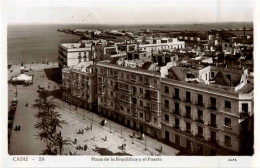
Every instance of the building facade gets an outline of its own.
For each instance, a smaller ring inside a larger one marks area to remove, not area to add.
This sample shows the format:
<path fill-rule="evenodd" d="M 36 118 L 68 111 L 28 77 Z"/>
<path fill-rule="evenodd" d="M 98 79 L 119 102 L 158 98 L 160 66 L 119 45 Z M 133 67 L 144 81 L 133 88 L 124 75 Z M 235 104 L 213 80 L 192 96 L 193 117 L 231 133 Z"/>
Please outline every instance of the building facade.
<path fill-rule="evenodd" d="M 214 87 L 210 85 L 190 83 L 189 82 L 164 78 L 161 81 L 161 86 L 162 122 L 161 133 L 162 139 L 176 147 L 195 155 L 227 155 L 248 154 L 252 151 L 253 127 L 253 88 L 252 84 L 245 85 L 240 89 L 238 85 L 238 91 L 233 87 L 226 87 L 222 86 Z M 245 145 L 246 142 L 247 148 Z"/>
<path fill-rule="evenodd" d="M 135 68 L 128 67 L 101 61 L 97 63 L 97 68 L 98 104 L 98 112 L 111 119 L 119 122 L 129 127 L 150 135 L 156 138 L 160 138 L 160 115 L 161 111 L 160 104 L 160 88 L 159 73 L 147 70 L 143 70 Z"/>
<path fill-rule="evenodd" d="M 91 43 L 86 43 L 80 42 L 78 43 L 63 43 L 59 45 L 59 54 L 58 58 L 59 68 L 68 67 L 74 66 L 83 62 L 93 61 L 92 51 L 92 47 Z"/>
<path fill-rule="evenodd" d="M 96 94 L 97 96 L 96 77 L 96 70 L 94 66 L 92 65 L 88 65 L 87 67 L 83 67 L 77 68 L 79 67 L 63 68 L 62 71 L 62 100 L 63 100 L 72 104 L 73 104 L 78 107 L 84 108 L 88 110 L 95 110 L 97 103 L 97 99 Z"/>

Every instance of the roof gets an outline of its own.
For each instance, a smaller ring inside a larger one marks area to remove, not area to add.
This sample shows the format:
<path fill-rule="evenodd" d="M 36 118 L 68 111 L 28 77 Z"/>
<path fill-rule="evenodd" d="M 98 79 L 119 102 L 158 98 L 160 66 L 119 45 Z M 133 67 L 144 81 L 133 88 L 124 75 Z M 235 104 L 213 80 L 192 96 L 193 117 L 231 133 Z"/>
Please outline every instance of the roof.
<path fill-rule="evenodd" d="M 170 68 L 168 71 L 167 79 L 168 78 L 176 80 L 180 80 L 179 79 L 173 70 L 173 69 Z"/>
<path fill-rule="evenodd" d="M 113 59 L 109 62 L 112 64 L 116 64 L 117 62 L 120 58 L 121 57 L 113 57 Z"/>
<path fill-rule="evenodd" d="M 141 69 L 147 70 L 150 66 L 151 66 L 152 62 L 146 62 L 142 65 Z"/>
<path fill-rule="evenodd" d="M 228 78 L 227 80 L 227 77 L 220 71 L 218 71 L 218 72 L 214 78 L 211 80 L 215 81 L 215 85 L 216 84 L 227 86 L 232 86 L 232 84 Z"/>
<path fill-rule="evenodd" d="M 254 85 L 253 83 L 249 83 L 247 84 L 240 89 L 239 92 L 244 93 L 249 93 L 252 89 L 253 91 Z"/>

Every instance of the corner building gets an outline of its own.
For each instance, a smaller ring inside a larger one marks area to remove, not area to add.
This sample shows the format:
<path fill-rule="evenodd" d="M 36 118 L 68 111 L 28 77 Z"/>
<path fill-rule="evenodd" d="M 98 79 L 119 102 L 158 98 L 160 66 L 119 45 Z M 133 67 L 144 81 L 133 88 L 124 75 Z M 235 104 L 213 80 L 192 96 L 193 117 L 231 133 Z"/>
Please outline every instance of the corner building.
<path fill-rule="evenodd" d="M 236 87 L 199 83 L 194 83 L 185 81 L 162 78 L 161 83 L 162 122 L 161 133 L 162 139 L 173 146 L 193 155 L 252 155 L 253 141 L 253 84 L 249 83 L 245 84 L 241 83 Z M 199 75 L 201 78 L 205 78 L 205 74 L 211 77 L 214 67 L 207 67 L 202 69 L 203 73 Z M 224 72 L 230 68 L 221 68 L 221 73 Z M 237 72 L 233 72 L 232 77 L 236 78 Z M 212 69 L 206 73 L 204 69 Z M 247 78 L 244 73 L 241 78 Z M 178 69 L 183 67 L 174 67 Z M 182 72 L 186 72 L 183 68 Z"/>
<path fill-rule="evenodd" d="M 98 97 L 98 112 L 107 117 L 118 122 L 119 122 L 128 127 L 150 135 L 151 136 L 156 138 L 160 138 L 160 129 L 161 124 L 160 122 L 161 114 L 160 101 L 161 103 L 160 94 L 160 75 L 158 71 L 148 70 L 152 65 L 152 63 L 143 63 L 142 68 L 132 68 L 138 64 L 132 64 L 132 67 L 128 66 L 125 61 L 125 65 L 118 65 L 118 62 L 113 60 L 110 62 L 102 61 L 97 63 L 97 75 Z M 134 63 L 131 61 L 129 63 Z"/>

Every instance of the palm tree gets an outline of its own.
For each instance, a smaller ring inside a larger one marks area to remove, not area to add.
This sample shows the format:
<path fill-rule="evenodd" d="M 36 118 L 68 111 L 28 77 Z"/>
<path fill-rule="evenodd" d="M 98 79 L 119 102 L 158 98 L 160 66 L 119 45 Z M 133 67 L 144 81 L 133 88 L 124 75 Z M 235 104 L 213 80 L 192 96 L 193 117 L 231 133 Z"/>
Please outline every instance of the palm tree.
<path fill-rule="evenodd" d="M 40 92 L 37 99 L 35 99 L 35 103 L 32 106 L 37 109 L 38 109 L 38 112 L 34 115 L 38 120 L 34 126 L 36 128 L 39 130 L 37 137 L 45 142 L 46 142 L 46 149 L 42 151 L 43 156 L 44 155 L 57 155 L 59 150 L 61 155 L 63 150 L 63 146 L 71 145 L 72 141 L 68 139 L 63 139 L 62 135 L 61 137 L 61 132 L 57 133 L 57 129 L 62 128 L 62 125 L 67 123 L 65 121 L 60 119 L 62 115 L 55 111 L 55 106 L 53 103 L 49 98 L 49 96 L 50 96 L 46 90 L 42 90 L 44 91 Z"/>

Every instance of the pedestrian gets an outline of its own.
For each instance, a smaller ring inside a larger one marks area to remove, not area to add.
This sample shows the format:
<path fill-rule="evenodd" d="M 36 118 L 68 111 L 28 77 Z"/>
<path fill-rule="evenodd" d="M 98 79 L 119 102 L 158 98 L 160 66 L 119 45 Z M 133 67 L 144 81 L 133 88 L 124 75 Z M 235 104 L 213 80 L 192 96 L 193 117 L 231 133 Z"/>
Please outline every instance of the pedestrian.
<path fill-rule="evenodd" d="M 77 143 L 77 139 L 75 137 L 74 142 L 76 145 Z"/>
<path fill-rule="evenodd" d="M 18 128 L 17 125 L 16 125 L 14 130 L 17 131 Z"/>
<path fill-rule="evenodd" d="M 82 128 L 82 136 L 84 134 L 84 130 Z"/>

